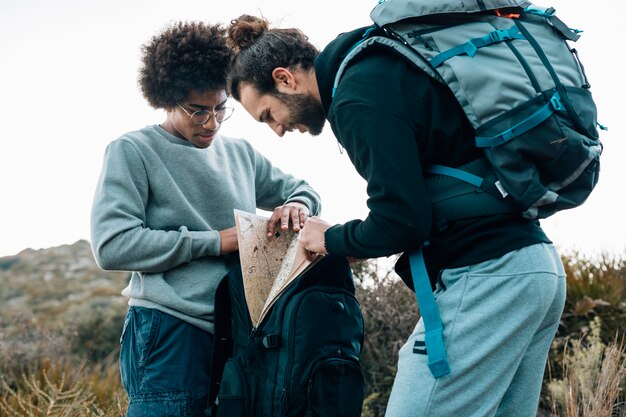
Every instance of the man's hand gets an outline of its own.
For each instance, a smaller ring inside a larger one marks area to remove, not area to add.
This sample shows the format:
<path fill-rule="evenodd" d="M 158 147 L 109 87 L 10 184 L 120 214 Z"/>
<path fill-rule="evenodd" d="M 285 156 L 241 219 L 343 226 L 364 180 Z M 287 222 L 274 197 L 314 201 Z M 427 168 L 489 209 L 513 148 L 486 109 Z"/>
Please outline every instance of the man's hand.
<path fill-rule="evenodd" d="M 307 206 L 299 202 L 290 202 L 286 204 L 275 208 L 268 222 L 267 229 L 267 236 L 269 237 L 274 235 L 276 231 L 276 225 L 279 224 L 280 229 L 284 231 L 288 231 L 290 223 L 294 232 L 298 232 L 302 229 L 309 214 L 309 210 Z"/>
<path fill-rule="evenodd" d="M 325 248 L 325 240 L 324 233 L 332 225 L 315 216 L 308 218 L 300 234 L 300 245 L 305 249 L 308 260 L 312 260 L 316 254 L 321 254 L 325 255 L 328 253 Z"/>

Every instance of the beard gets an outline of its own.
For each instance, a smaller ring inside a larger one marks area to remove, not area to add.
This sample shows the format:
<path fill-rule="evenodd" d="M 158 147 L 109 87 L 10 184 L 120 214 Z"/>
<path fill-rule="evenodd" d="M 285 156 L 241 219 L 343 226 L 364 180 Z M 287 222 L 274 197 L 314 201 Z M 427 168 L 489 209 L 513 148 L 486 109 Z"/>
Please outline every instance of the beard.
<path fill-rule="evenodd" d="M 275 93 L 276 98 L 286 105 L 290 110 L 290 124 L 294 125 L 299 124 L 307 127 L 309 133 L 313 136 L 321 135 L 326 119 L 321 104 L 314 98 L 312 94 L 293 94 Z"/>

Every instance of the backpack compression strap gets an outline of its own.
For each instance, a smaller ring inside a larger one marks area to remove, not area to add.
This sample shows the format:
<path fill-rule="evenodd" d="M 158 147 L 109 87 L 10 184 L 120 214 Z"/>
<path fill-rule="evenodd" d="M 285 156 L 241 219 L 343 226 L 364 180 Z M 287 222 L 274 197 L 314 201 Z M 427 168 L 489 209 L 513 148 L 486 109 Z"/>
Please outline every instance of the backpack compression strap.
<path fill-rule="evenodd" d="M 559 93 L 555 92 L 548 102 L 529 116 L 514 126 L 492 137 L 482 137 L 478 136 L 475 138 L 476 146 L 481 148 L 494 147 L 505 143 L 523 134 L 547 120 L 555 111 L 565 111 L 565 108 L 561 100 Z"/>
<path fill-rule="evenodd" d="M 483 178 L 466 171 L 456 168 L 436 164 L 432 164 L 425 167 L 426 171 L 433 174 L 450 176 L 466 182 L 478 188 L 481 188 L 483 182 Z"/>
<path fill-rule="evenodd" d="M 435 174 L 425 178 L 426 187 L 430 198 L 433 210 L 433 222 L 440 231 L 444 231 L 450 221 L 495 215 L 510 214 L 519 214 L 519 209 L 512 200 L 506 198 L 508 194 L 500 182 L 487 159 L 483 157 L 470 162 L 456 168 L 442 165 L 432 164 L 424 166 L 424 173 Z"/>
<path fill-rule="evenodd" d="M 520 33 L 519 28 L 514 26 L 510 28 L 502 30 L 495 30 L 482 37 L 472 39 L 465 43 L 449 49 L 433 57 L 430 63 L 436 68 L 449 59 L 456 56 L 464 54 L 472 58 L 477 53 L 478 49 L 490 45 L 512 39 L 524 39 L 524 35 Z"/>
<path fill-rule="evenodd" d="M 414 288 L 420 312 L 425 328 L 425 339 L 428 361 L 428 366 L 432 374 L 435 378 L 439 378 L 450 373 L 450 370 L 443 340 L 443 326 L 439 310 L 434 297 L 425 265 L 422 250 L 421 248 L 409 254 L 411 273 L 413 278 Z"/>

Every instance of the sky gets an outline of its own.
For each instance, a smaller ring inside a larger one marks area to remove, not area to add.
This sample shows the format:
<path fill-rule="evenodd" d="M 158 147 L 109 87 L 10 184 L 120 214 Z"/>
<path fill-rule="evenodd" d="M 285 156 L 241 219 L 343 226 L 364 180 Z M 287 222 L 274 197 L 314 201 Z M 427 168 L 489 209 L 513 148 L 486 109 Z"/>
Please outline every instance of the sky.
<path fill-rule="evenodd" d="M 0 0 L 0 235 L 0 257 L 15 255 L 26 248 L 39 249 L 73 243 L 81 239 L 89 240 L 89 221 L 90 209 L 106 145 L 126 132 L 165 121 L 165 112 L 151 109 L 141 95 L 136 82 L 141 46 L 166 25 L 181 20 L 201 20 L 224 24 L 244 13 L 264 16 L 276 27 L 299 27 L 319 49 L 341 33 L 370 23 L 369 14 L 377 0 L 305 1 L 295 0 L 229 1 L 185 0 Z M 589 255 L 606 254 L 621 256 L 626 254 L 626 199 L 623 194 L 626 172 L 623 107 L 617 100 L 625 96 L 623 77 L 618 63 L 617 32 L 626 11 L 624 3 L 617 0 L 596 0 L 593 4 L 580 0 L 542 0 L 538 5 L 555 7 L 559 16 L 571 27 L 583 30 L 582 37 L 575 45 L 586 70 L 598 108 L 598 121 L 610 129 L 601 134 L 604 150 L 599 184 L 583 206 L 563 212 L 541 222 L 550 237 L 562 251 L 575 251 Z M 357 175 L 346 154 L 341 152 L 329 126 L 318 137 L 292 132 L 279 139 L 267 126 L 255 122 L 234 100 L 235 113 L 222 127 L 221 134 L 245 138 L 281 169 L 306 180 L 317 189 L 323 200 L 322 218 L 333 224 L 367 216 L 365 182 Z"/>

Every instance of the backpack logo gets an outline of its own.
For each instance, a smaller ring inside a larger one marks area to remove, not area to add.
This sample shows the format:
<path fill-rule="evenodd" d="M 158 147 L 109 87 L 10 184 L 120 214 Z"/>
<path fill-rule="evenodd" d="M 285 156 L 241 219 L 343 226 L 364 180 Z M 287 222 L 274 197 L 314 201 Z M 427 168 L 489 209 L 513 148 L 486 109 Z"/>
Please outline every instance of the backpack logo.
<path fill-rule="evenodd" d="M 415 354 L 427 355 L 426 343 L 423 341 L 416 340 L 414 344 L 413 351 L 414 355 Z"/>

